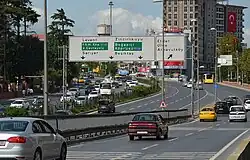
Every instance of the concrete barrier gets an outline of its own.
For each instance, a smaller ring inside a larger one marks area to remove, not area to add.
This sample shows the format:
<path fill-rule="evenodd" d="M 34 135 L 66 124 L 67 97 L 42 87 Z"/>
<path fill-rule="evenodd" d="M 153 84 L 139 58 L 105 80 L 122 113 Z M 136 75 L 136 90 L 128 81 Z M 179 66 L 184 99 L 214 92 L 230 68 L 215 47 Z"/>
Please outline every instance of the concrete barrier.
<path fill-rule="evenodd" d="M 249 160 L 250 158 L 250 138 L 249 138 L 242 140 L 234 152 L 229 156 L 227 160 Z"/>

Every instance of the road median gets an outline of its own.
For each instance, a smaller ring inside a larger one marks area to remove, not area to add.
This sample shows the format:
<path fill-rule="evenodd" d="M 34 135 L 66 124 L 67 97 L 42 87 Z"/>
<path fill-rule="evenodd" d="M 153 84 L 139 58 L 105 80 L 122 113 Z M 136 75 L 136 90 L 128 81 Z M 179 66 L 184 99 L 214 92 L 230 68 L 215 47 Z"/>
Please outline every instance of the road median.
<path fill-rule="evenodd" d="M 249 160 L 250 158 L 250 138 L 249 138 L 242 140 L 236 149 L 227 159 L 228 160 Z"/>

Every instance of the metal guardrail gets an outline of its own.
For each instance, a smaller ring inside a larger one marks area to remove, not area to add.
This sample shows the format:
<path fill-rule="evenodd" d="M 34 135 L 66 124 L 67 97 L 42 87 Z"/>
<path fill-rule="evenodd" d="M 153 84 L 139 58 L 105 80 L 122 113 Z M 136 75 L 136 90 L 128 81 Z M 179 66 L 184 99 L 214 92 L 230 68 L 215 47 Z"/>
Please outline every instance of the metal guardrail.
<path fill-rule="evenodd" d="M 107 126 L 125 124 L 129 122 L 133 117 L 135 115 L 139 113 L 158 113 L 162 115 L 162 117 L 167 118 L 171 118 L 181 116 L 185 116 L 189 115 L 187 109 L 182 109 L 178 110 L 162 110 L 158 111 L 140 112 L 121 113 L 105 114 L 100 114 L 84 115 L 80 115 L 60 116 L 37 116 L 40 118 L 46 119 L 53 127 L 63 131 L 66 130 L 83 129 L 91 127 L 96 127 Z"/>
<path fill-rule="evenodd" d="M 240 144 L 238 145 L 236 149 L 227 159 L 228 160 L 249 160 L 250 158 L 250 139 L 248 138 L 243 140 L 242 140 Z"/>
<path fill-rule="evenodd" d="M 76 130 L 66 130 L 61 132 L 60 134 L 64 137 L 65 137 L 68 144 L 71 145 L 77 143 L 84 142 L 82 141 L 94 140 L 104 138 L 111 137 L 119 135 L 126 134 L 127 133 L 128 123 L 125 124 L 115 125 L 106 126 L 94 127 Z M 165 118 L 169 125 L 173 124 L 180 123 L 187 121 L 187 120 L 192 117 L 189 115 L 185 115 L 187 116 L 180 116 L 169 118 Z"/>

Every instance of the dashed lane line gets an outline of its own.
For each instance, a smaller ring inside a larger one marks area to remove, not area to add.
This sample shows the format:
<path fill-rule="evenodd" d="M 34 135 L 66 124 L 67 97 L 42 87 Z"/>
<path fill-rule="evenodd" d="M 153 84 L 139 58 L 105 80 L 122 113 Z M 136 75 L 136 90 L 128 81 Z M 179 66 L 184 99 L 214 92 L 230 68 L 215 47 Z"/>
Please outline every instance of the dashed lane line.
<path fill-rule="evenodd" d="M 170 142 L 174 141 L 178 139 L 178 137 L 168 140 Z"/>
<path fill-rule="evenodd" d="M 146 147 L 142 148 L 142 150 L 146 150 L 157 146 L 160 144 L 156 144 Z"/>
<path fill-rule="evenodd" d="M 185 134 L 185 136 L 189 136 L 195 134 L 193 133 L 187 133 L 189 134 Z"/>

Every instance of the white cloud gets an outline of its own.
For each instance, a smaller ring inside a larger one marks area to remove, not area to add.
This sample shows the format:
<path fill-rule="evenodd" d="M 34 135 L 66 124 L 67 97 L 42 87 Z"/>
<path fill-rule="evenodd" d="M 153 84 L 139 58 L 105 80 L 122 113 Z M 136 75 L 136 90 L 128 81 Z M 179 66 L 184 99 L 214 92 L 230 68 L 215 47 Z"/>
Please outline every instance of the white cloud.
<path fill-rule="evenodd" d="M 162 19 L 159 17 L 153 18 L 155 17 L 149 16 L 145 16 L 141 14 L 131 12 L 125 9 L 119 8 L 114 8 L 113 11 L 113 35 L 127 36 L 136 35 L 144 35 L 146 30 L 152 28 L 156 30 L 159 30 L 162 23 Z M 105 23 L 109 24 L 109 10 L 103 10 L 96 12 L 94 15 L 89 18 L 89 22 L 91 22 L 85 28 L 89 28 L 87 32 L 93 34 L 91 35 L 96 35 L 96 29 L 98 24 Z"/>
<path fill-rule="evenodd" d="M 36 10 L 36 13 L 40 15 L 39 20 L 43 19 L 44 17 L 44 12 L 41 8 L 33 7 L 32 7 L 35 12 Z"/>

